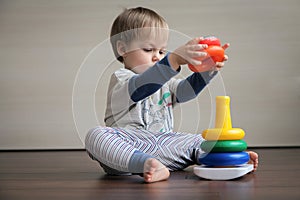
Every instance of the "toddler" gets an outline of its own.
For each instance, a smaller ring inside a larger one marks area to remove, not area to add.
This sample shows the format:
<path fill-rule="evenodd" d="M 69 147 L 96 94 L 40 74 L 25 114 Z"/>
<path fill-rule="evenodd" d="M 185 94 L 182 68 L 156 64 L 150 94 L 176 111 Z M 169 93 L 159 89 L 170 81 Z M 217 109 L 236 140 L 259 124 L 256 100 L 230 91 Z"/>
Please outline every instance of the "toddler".
<path fill-rule="evenodd" d="M 198 44 L 202 38 L 196 38 L 181 46 L 173 52 L 167 53 L 168 26 L 165 20 L 154 11 L 146 8 L 138 7 L 124 10 L 115 20 L 111 29 L 111 44 L 116 57 L 125 67 L 114 72 L 111 77 L 107 97 L 107 106 L 105 116 L 105 127 L 98 126 L 89 131 L 85 141 L 86 149 L 91 158 L 98 161 L 107 174 L 115 175 L 140 174 L 147 183 L 169 179 L 170 171 L 181 170 L 193 164 L 201 164 L 198 159 L 201 153 L 200 145 L 203 140 L 201 134 L 173 132 L 173 108 L 176 104 L 188 101 L 196 97 L 223 66 L 223 62 L 203 67 L 203 72 L 192 73 L 185 79 L 177 79 L 173 78 L 181 71 L 181 66 L 189 63 L 193 65 L 200 65 L 201 61 L 195 58 L 206 57 L 204 50 L 208 45 Z M 249 152 L 251 162 L 256 170 L 258 163 L 258 155 L 254 152 Z M 223 60 L 227 61 L 227 55 Z M 225 49 L 230 45 L 226 44 Z"/>

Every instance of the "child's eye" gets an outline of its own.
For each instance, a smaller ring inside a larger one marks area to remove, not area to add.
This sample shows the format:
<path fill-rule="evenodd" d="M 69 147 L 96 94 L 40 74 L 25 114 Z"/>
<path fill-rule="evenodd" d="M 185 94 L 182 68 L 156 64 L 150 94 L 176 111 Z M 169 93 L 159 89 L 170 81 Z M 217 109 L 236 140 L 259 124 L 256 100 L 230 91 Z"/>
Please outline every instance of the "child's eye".
<path fill-rule="evenodd" d="M 166 50 L 161 50 L 160 49 L 159 54 L 164 55 L 162 54 L 166 54 Z"/>
<path fill-rule="evenodd" d="M 154 50 L 151 48 L 143 48 L 143 51 L 148 52 L 152 52 Z"/>
<path fill-rule="evenodd" d="M 143 51 L 147 52 L 151 52 L 158 51 L 159 54 L 162 55 L 166 54 L 166 50 L 162 49 L 163 50 L 159 50 L 154 48 L 143 48 L 142 47 Z"/>

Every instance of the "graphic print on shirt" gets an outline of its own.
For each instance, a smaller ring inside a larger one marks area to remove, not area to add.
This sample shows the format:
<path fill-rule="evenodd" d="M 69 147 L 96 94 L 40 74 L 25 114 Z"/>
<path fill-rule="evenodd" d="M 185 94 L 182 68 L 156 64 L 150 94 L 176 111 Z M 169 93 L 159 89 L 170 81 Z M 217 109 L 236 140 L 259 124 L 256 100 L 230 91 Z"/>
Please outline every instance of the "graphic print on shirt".
<path fill-rule="evenodd" d="M 153 95 L 149 97 L 148 96 L 148 101 L 145 101 L 144 112 L 143 111 L 144 115 L 145 124 L 147 124 L 147 130 L 155 130 L 161 132 L 170 131 L 173 127 L 173 115 L 171 110 L 172 108 L 172 103 L 171 94 L 168 90 L 161 95 Z M 154 97 L 160 97 L 159 99 L 157 98 L 157 99 Z"/>
<path fill-rule="evenodd" d="M 159 99 L 158 105 L 162 105 L 165 101 L 166 103 L 166 99 L 171 96 L 171 93 L 169 92 L 167 92 L 162 95 L 162 99 L 160 101 Z M 172 104 L 172 102 L 170 102 L 165 105 L 167 106 L 171 106 Z"/>

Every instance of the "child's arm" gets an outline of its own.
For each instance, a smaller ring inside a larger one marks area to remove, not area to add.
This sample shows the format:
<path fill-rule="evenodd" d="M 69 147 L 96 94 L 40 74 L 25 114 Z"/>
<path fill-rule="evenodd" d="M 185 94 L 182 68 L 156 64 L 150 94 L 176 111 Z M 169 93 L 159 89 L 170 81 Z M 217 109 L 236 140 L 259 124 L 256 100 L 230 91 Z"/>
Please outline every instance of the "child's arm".
<path fill-rule="evenodd" d="M 175 90 L 176 92 L 176 101 L 180 103 L 180 102 L 184 102 L 194 98 L 198 95 L 209 82 L 217 73 L 217 71 L 224 66 L 224 62 L 218 62 L 210 66 L 206 67 L 208 71 L 203 72 L 199 73 L 194 73 L 190 76 L 182 81 L 177 85 Z M 207 48 L 207 44 L 198 44 L 203 38 L 198 37 L 192 40 L 177 49 L 169 55 L 169 61 L 172 67 L 176 70 L 176 66 L 186 64 L 191 64 L 196 66 L 203 64 L 198 60 L 194 58 L 205 57 L 206 53 L 200 50 Z M 223 48 L 225 49 L 229 47 L 229 44 L 225 44 Z M 224 61 L 227 61 L 228 58 L 225 54 Z M 211 75 L 211 71 L 213 72 Z"/>
<path fill-rule="evenodd" d="M 128 89 L 131 99 L 135 102 L 139 101 L 153 94 L 159 89 L 168 81 L 180 71 L 180 65 L 189 63 L 193 65 L 200 65 L 202 62 L 194 58 L 204 57 L 208 54 L 200 50 L 207 48 L 207 44 L 197 44 L 204 38 L 195 38 L 166 56 L 152 67 L 143 73 L 133 76 L 129 81 Z M 204 72 L 202 73 L 195 73 L 180 83 L 176 90 L 177 97 L 177 101 L 181 102 L 189 100 L 195 97 L 205 86 L 212 77 L 207 76 L 209 72 Z M 223 62 L 219 63 L 216 63 L 218 69 L 223 66 Z M 189 89 L 189 92 L 185 91 L 192 86 L 193 90 Z M 214 68 L 215 66 L 210 67 Z"/>
<path fill-rule="evenodd" d="M 176 92 L 176 101 L 179 103 L 185 102 L 194 98 L 202 91 L 209 82 L 217 73 L 217 71 L 214 71 L 213 74 L 209 74 L 211 73 L 207 71 L 207 72 L 198 73 L 194 73 L 185 79 L 180 81 L 181 82 L 177 85 Z"/>
<path fill-rule="evenodd" d="M 151 95 L 161 88 L 163 85 L 173 77 L 178 74 L 180 70 L 176 71 L 171 67 L 169 62 L 168 59 L 168 55 L 158 62 L 152 67 L 147 70 L 143 73 L 142 74 L 138 74 L 130 78 L 129 82 L 128 87 L 129 94 L 132 100 L 135 102 L 139 101 Z"/>

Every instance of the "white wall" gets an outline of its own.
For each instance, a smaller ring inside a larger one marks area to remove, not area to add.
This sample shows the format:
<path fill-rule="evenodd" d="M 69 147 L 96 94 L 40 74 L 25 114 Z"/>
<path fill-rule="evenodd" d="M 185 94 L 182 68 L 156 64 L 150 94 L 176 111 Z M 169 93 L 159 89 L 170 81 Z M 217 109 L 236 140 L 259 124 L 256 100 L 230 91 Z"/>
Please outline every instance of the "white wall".
<path fill-rule="evenodd" d="M 112 65 L 102 64 L 100 58 L 112 56 L 111 48 L 106 46 L 110 26 L 114 18 L 121 12 L 123 7 L 142 6 L 152 8 L 165 17 L 169 24 L 170 28 L 191 37 L 213 34 L 232 44 L 227 52 L 230 58 L 220 76 L 195 100 L 176 108 L 176 130 L 197 133 L 213 125 L 213 96 L 226 94 L 231 97 L 231 110 L 233 126 L 243 128 L 246 132 L 246 140 L 250 146 L 299 146 L 300 140 L 298 133 L 300 129 L 299 117 L 300 111 L 300 58 L 299 54 L 300 42 L 300 2 L 295 0 L 260 0 L 250 1 L 244 0 L 176 1 L 172 0 L 164 1 L 88 1 L 72 0 L 66 1 L 15 0 L 11 1 L 0 1 L 0 140 L 0 149 L 29 149 L 82 148 L 81 138 L 83 133 L 77 134 L 77 129 L 81 132 L 86 128 L 79 123 L 92 126 L 97 125 L 97 120 L 77 116 L 95 106 L 95 114 L 102 125 L 109 74 L 120 66 L 114 61 Z M 99 67 L 100 77 L 94 77 L 97 82 L 86 83 L 94 88 L 95 99 L 89 99 L 84 87 L 80 91 L 76 81 L 82 76 L 88 62 L 93 67 Z M 72 103 L 81 102 L 82 98 L 90 104 L 78 108 L 75 104 L 76 111 L 72 113 Z M 188 75 L 189 70 L 183 70 L 181 77 Z M 91 56 L 91 50 L 99 44 L 96 50 Z M 77 117 L 76 128 L 72 114 Z M 73 94 L 74 87 L 78 94 Z M 98 58 L 95 53 L 101 53 Z"/>

